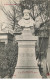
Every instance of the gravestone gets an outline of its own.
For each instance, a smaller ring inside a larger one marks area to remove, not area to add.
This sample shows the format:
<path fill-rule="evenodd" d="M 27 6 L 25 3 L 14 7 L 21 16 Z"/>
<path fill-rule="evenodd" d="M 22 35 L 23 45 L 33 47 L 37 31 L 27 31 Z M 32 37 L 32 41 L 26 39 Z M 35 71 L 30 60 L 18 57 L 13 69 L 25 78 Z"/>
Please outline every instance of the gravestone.
<path fill-rule="evenodd" d="M 41 78 L 41 77 L 38 66 L 37 65 L 36 57 L 35 52 L 35 43 L 37 42 L 38 38 L 38 36 L 33 36 L 31 32 L 30 28 L 24 28 L 24 30 L 23 30 L 21 35 L 15 36 L 16 41 L 18 41 L 18 60 L 16 65 L 15 70 L 13 77 L 14 78 Z"/>

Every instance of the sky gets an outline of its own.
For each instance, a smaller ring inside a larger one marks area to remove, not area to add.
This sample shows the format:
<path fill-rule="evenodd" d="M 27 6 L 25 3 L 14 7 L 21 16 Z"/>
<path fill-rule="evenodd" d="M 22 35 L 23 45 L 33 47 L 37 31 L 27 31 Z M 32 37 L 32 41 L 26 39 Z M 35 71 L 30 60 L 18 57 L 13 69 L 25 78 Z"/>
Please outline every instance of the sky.
<path fill-rule="evenodd" d="M 2 11 L 0 8 L 0 26 L 3 24 L 2 28 L 6 28 L 4 27 L 8 25 L 5 23 L 8 23 L 7 17 L 6 16 Z M 9 6 L 9 0 L 0 0 L 0 5 L 4 6 L 7 11 L 10 10 L 12 12 L 11 8 L 10 7 L 12 3 L 15 7 L 15 5 L 13 3 L 13 2 L 14 1 L 12 0 L 11 0 L 11 4 Z M 20 0 L 13 0 L 15 1 L 17 1 L 15 2 L 19 4 L 20 2 Z"/>

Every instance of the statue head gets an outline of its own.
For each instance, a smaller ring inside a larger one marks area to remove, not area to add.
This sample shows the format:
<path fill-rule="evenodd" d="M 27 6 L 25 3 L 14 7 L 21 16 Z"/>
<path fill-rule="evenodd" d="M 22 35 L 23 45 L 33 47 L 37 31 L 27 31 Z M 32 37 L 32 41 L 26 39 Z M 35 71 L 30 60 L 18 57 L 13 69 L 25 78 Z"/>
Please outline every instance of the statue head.
<path fill-rule="evenodd" d="M 29 19 L 30 17 L 30 10 L 26 9 L 23 11 L 24 17 L 24 19 Z"/>

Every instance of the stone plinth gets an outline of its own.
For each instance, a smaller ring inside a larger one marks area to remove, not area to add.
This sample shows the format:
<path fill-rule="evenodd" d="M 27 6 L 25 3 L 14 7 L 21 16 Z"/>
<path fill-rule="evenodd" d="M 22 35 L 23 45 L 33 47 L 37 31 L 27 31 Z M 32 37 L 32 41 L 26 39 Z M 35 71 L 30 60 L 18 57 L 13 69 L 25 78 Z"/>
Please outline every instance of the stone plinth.
<path fill-rule="evenodd" d="M 14 73 L 13 78 L 41 78 L 41 77 L 38 66 L 37 67 L 37 63 L 35 53 L 35 44 L 37 41 L 38 40 L 38 36 L 33 36 L 30 30 L 30 28 L 25 28 L 22 33 L 23 34 L 19 36 L 15 36 L 15 37 L 18 42 L 18 59 L 17 64 L 15 68 L 15 72 Z"/>
<path fill-rule="evenodd" d="M 10 42 L 13 42 L 13 38 L 14 36 L 12 34 L 4 32 L 3 32 L 1 33 L 0 34 L 0 42 L 4 42 L 6 44 Z"/>

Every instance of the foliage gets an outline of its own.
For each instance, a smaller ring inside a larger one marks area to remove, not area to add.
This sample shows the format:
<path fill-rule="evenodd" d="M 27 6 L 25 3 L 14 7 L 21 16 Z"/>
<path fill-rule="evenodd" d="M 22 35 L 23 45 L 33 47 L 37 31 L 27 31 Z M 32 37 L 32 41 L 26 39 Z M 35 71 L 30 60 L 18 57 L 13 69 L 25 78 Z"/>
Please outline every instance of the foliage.
<path fill-rule="evenodd" d="M 0 8 L 6 16 L 9 21 L 7 24 L 8 24 L 10 28 L 11 26 L 14 31 L 15 28 L 18 29 L 19 25 L 18 24 L 19 19 L 20 20 L 23 15 L 23 13 L 22 13 L 25 8 L 27 8 L 31 10 L 32 10 L 31 13 L 34 14 L 34 8 L 35 4 L 38 5 L 41 12 L 42 13 L 46 12 L 44 13 L 48 14 L 48 10 L 47 12 L 48 9 L 47 4 L 48 6 L 47 1 L 48 0 L 20 0 L 20 3 L 18 3 L 14 0 L 12 0 L 12 3 L 11 0 L 9 0 L 9 4 L 16 4 L 14 5 L 9 6 L 11 10 L 6 10 L 5 7 L 5 5 L 4 7 L 1 3 Z M 33 15 L 31 16 L 34 17 Z M 21 30 L 19 30 L 19 31 L 20 31 Z M 17 31 L 18 31 L 18 30 L 17 30 Z"/>
<path fill-rule="evenodd" d="M 17 63 L 18 51 L 18 44 L 17 43 L 13 44 L 10 44 L 10 42 L 7 46 L 7 51 L 6 49 L 8 63 L 10 74 L 9 72 L 10 76 L 10 78 L 13 74 L 12 75 L 13 71 L 14 73 L 15 67 Z"/>
<path fill-rule="evenodd" d="M 47 1 L 48 0 L 22 0 L 21 3 L 20 1 L 21 9 L 25 9 L 26 8 L 34 10 L 35 3 L 37 5 L 38 5 L 41 12 L 44 11 L 44 13 L 47 8 L 48 10 Z"/>
<path fill-rule="evenodd" d="M 15 67 L 17 63 L 18 50 L 18 46 L 16 42 L 15 44 L 10 43 L 5 46 L 7 47 L 2 48 L 4 47 L 0 47 L 0 75 L 2 78 L 6 76 L 6 75 L 10 75 L 7 77 L 12 77 L 13 73 L 15 69 Z"/>

